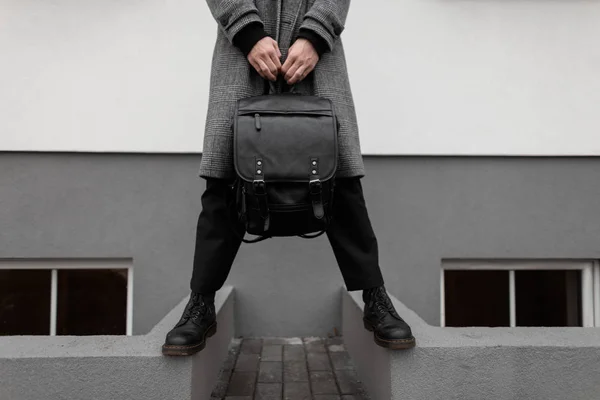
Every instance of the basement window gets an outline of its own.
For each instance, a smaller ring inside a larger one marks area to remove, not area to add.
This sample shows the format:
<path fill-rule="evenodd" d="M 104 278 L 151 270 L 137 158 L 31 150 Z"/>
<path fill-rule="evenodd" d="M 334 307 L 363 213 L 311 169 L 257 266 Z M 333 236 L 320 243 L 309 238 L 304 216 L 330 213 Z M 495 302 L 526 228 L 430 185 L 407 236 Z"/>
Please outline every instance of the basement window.
<path fill-rule="evenodd" d="M 17 335 L 132 335 L 132 296 L 133 270 L 130 260 L 0 260 L 0 336 Z"/>
<path fill-rule="evenodd" d="M 444 260 L 442 264 L 441 279 L 441 326 L 456 327 L 482 326 L 491 327 L 600 327 L 600 264 L 595 261 L 524 260 Z"/>

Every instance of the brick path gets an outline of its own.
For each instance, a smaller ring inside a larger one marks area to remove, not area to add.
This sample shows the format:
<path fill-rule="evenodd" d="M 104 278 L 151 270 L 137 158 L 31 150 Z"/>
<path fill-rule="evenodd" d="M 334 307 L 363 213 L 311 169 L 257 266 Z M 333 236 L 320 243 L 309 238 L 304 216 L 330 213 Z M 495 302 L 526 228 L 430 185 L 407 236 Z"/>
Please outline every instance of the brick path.
<path fill-rule="evenodd" d="M 361 384 L 357 379 L 354 367 L 340 337 L 330 338 L 307 338 L 268 338 L 234 339 L 230 346 L 228 358 L 222 368 L 219 380 L 213 391 L 211 400 L 368 400 L 369 398 Z"/>

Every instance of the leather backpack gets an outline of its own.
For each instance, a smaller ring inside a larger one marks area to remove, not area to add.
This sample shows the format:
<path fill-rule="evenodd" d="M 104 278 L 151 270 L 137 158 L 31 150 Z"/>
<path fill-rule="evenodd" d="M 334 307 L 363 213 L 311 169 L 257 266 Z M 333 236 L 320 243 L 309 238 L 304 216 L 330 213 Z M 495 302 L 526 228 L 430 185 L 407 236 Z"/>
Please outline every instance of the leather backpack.
<path fill-rule="evenodd" d="M 243 224 L 247 233 L 259 236 L 252 240 L 241 239 L 245 242 L 254 243 L 271 237 L 294 236 L 313 238 L 325 233 L 331 220 L 338 156 L 338 124 L 332 102 L 322 97 L 285 92 L 277 94 L 269 94 L 245 98 L 237 102 L 233 118 L 233 159 L 237 177 L 231 187 L 239 222 Z"/>

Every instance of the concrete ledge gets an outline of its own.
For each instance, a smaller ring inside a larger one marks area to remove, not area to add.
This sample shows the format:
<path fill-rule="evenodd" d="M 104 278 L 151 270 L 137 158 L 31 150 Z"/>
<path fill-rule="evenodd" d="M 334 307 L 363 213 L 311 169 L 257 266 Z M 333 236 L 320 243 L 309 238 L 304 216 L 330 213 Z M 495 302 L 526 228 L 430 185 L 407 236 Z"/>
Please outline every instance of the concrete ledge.
<path fill-rule="evenodd" d="M 0 399 L 20 400 L 61 399 L 102 400 L 129 399 L 191 399 L 205 400 L 209 398 L 222 363 L 226 358 L 229 344 L 234 334 L 234 300 L 232 287 L 225 287 L 216 294 L 215 303 L 218 325 L 217 334 L 212 337 L 203 351 L 191 357 L 163 357 L 160 351 L 166 334 L 179 319 L 188 300 L 187 296 L 155 326 L 148 334 L 128 337 L 118 336 L 20 336 L 0 337 Z"/>
<path fill-rule="evenodd" d="M 374 400 L 400 399 L 405 400 L 418 399 L 429 400 L 468 399 L 587 400 L 600 397 L 600 328 L 443 328 L 429 325 L 415 313 L 395 298 L 390 296 L 398 312 L 411 326 L 417 341 L 417 348 L 404 351 L 390 351 L 375 345 L 372 334 L 364 329 L 362 321 L 362 310 L 364 306 L 359 292 L 343 292 L 342 306 L 343 330 L 345 344 L 356 365 L 358 374 Z"/>

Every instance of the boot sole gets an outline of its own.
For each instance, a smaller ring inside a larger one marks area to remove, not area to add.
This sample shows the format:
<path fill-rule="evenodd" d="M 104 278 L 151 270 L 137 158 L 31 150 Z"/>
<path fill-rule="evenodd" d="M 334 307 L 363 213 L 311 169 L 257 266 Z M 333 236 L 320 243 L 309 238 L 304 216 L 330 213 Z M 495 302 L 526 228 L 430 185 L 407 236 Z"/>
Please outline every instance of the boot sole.
<path fill-rule="evenodd" d="M 204 336 L 202 342 L 194 345 L 185 346 L 165 345 L 162 346 L 162 354 L 166 356 L 189 356 L 197 353 L 202 350 L 206 347 L 207 338 L 213 336 L 217 331 L 217 326 L 216 321 L 207 331 Z"/>
<path fill-rule="evenodd" d="M 378 345 L 382 347 L 394 350 L 400 350 L 409 349 L 415 347 L 416 341 L 414 337 L 412 337 L 409 339 L 399 339 L 393 340 L 383 339 L 378 337 L 373 326 L 367 321 L 363 319 L 364 326 L 368 331 L 373 332 L 374 342 Z"/>

